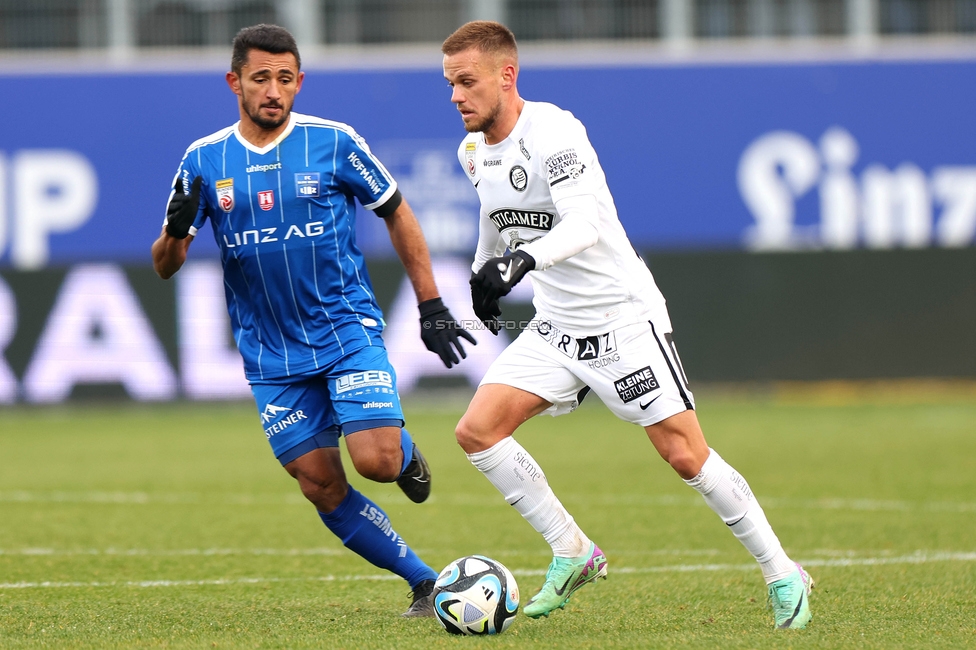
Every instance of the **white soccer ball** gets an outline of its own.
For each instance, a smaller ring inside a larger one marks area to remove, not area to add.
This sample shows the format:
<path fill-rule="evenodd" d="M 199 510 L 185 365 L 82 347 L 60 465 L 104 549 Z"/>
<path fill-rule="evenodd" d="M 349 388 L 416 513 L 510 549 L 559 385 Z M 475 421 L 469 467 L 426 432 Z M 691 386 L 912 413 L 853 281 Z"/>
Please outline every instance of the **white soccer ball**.
<path fill-rule="evenodd" d="M 472 555 L 457 559 L 442 570 L 436 581 L 432 594 L 434 611 L 437 619 L 448 632 L 459 635 L 480 635 L 501 633 L 511 625 L 517 613 L 519 605 L 519 590 L 512 573 L 501 563 L 481 555 Z"/>

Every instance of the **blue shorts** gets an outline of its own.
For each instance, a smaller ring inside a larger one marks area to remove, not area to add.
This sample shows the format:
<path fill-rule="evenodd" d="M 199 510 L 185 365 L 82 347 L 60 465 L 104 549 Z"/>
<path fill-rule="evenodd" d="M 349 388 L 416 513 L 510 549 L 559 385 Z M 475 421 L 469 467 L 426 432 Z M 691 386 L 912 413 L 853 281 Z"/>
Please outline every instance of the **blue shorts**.
<path fill-rule="evenodd" d="M 382 346 L 370 346 L 347 355 L 326 372 L 274 382 L 252 382 L 251 387 L 266 436 L 276 456 L 283 466 L 317 447 L 338 447 L 339 434 L 348 435 L 357 431 L 386 426 L 403 427 L 403 414 L 396 386 L 396 375 Z"/>

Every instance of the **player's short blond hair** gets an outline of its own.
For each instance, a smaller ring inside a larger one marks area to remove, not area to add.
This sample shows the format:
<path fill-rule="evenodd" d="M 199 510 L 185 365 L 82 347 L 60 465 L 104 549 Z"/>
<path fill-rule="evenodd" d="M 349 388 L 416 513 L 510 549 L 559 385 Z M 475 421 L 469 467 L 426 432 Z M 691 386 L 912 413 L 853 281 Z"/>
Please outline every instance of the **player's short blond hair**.
<path fill-rule="evenodd" d="M 498 22 L 490 21 L 471 21 L 461 26 L 443 42 L 441 50 L 443 54 L 450 56 L 474 47 L 481 52 L 493 55 L 497 58 L 511 58 L 517 67 L 518 61 L 518 49 L 514 34 L 506 27 Z"/>

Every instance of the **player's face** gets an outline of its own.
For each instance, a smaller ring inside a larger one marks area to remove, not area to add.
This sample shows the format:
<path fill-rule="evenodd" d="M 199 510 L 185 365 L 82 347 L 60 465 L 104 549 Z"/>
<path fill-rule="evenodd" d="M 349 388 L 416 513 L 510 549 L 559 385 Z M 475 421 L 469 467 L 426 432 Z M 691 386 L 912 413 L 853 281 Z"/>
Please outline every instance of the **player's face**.
<path fill-rule="evenodd" d="M 466 131 L 490 133 L 503 109 L 503 92 L 506 82 L 502 67 L 493 56 L 481 52 L 473 47 L 453 55 L 445 55 L 443 63 L 444 75 L 452 89 L 451 101 L 456 105 L 462 117 Z"/>
<path fill-rule="evenodd" d="M 288 119 L 294 103 L 295 96 L 300 90 L 304 73 L 299 71 L 297 62 L 292 52 L 276 54 L 253 49 L 249 53 L 248 58 L 239 75 L 232 72 L 228 73 L 228 79 L 234 92 L 239 96 L 239 101 L 243 112 L 255 125 L 265 130 L 274 130 L 283 125 Z"/>

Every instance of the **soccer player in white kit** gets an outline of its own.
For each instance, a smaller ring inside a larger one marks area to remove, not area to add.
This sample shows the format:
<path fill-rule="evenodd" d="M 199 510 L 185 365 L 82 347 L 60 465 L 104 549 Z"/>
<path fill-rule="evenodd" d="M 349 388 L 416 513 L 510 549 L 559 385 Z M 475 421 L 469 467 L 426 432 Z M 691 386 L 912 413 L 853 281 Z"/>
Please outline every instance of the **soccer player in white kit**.
<path fill-rule="evenodd" d="M 527 275 L 533 286 L 536 315 L 530 324 L 490 367 L 456 429 L 456 439 L 471 461 L 552 547 L 554 556 L 542 588 L 524 607 L 525 614 L 536 619 L 564 606 L 573 591 L 607 574 L 607 559 L 598 546 L 588 538 L 553 493 L 540 466 L 512 436 L 517 427 L 540 412 L 556 416 L 573 411 L 590 389 L 620 418 L 643 427 L 655 448 L 685 482 L 698 492 L 758 562 L 764 576 L 778 628 L 802 628 L 812 619 L 808 599 L 814 580 L 787 556 L 745 479 L 707 445 L 694 410 L 694 401 L 676 351 L 664 298 L 622 228 L 602 169 L 582 124 L 572 114 L 553 105 L 522 100 L 517 92 L 518 56 L 514 35 L 499 22 L 475 21 L 464 25 L 442 43 L 444 73 L 468 134 L 458 150 L 459 160 L 479 195 L 481 206 L 480 232 L 471 281 L 474 312 L 497 335 L 498 300 Z"/>

